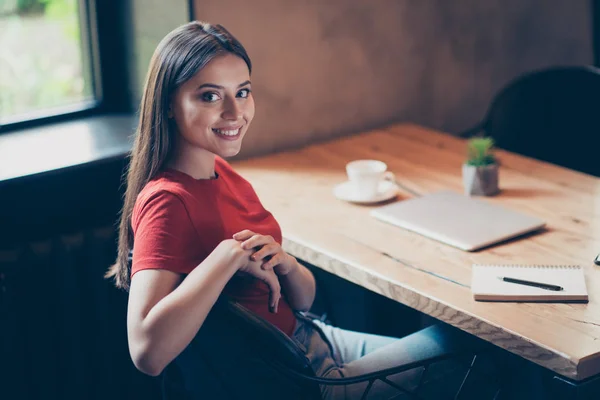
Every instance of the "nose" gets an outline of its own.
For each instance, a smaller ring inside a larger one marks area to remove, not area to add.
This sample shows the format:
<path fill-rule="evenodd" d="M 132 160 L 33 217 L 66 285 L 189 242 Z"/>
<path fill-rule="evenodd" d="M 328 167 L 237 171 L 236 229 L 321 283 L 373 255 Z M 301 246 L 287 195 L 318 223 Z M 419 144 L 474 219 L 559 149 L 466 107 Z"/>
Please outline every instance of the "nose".
<path fill-rule="evenodd" d="M 222 114 L 222 118 L 228 120 L 233 120 L 237 121 L 237 120 L 241 119 L 241 115 L 242 115 L 240 106 L 235 99 L 228 99 L 224 102 L 224 106 Z"/>

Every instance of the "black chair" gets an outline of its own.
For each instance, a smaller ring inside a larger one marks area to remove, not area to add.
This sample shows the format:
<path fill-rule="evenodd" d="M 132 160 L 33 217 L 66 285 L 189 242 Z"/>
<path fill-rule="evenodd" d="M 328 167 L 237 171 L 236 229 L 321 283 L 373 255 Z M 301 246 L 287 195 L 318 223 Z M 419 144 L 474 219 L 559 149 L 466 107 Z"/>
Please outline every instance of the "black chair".
<path fill-rule="evenodd" d="M 259 398 L 263 400 L 298 400 L 321 399 L 320 385 L 349 385 L 362 382 L 369 382 L 361 398 L 366 399 L 374 382 L 380 380 L 414 399 L 422 399 L 417 393 L 429 367 L 438 362 L 464 355 L 452 354 L 424 359 L 411 363 L 355 377 L 332 379 L 317 377 L 300 345 L 277 327 L 222 294 L 214 305 L 198 333 L 189 345 L 160 375 L 163 400 L 234 399 Z M 424 369 L 417 389 L 413 393 L 389 380 L 389 376 L 419 368 Z M 458 400 L 478 355 L 473 354 L 466 366 L 465 374 L 454 398 Z M 132 263 L 132 250 L 127 260 Z M 500 393 L 499 388 L 494 398 Z"/>
<path fill-rule="evenodd" d="M 380 380 L 415 399 L 420 399 L 418 391 L 412 392 L 395 384 L 387 377 L 406 371 L 418 368 L 423 369 L 422 383 L 429 367 L 438 362 L 461 355 L 455 354 L 431 358 L 355 377 L 334 379 L 320 378 L 315 375 L 304 352 L 298 343 L 273 325 L 237 303 L 222 296 L 217 302 L 194 340 L 166 370 L 163 376 L 165 399 L 181 399 L 212 398 L 227 399 L 250 398 L 273 399 L 321 399 L 320 385 L 349 385 L 362 382 L 369 382 L 362 397 L 366 399 L 374 382 Z M 464 378 L 454 398 L 459 398 L 477 355 L 467 358 Z"/>
<path fill-rule="evenodd" d="M 494 98 L 483 121 L 459 136 L 470 137 L 480 134 L 494 138 L 496 145 L 500 148 L 590 174 L 600 177 L 600 165 L 597 148 L 593 145 L 600 134 L 600 69 L 589 66 L 574 66 L 549 68 L 528 73 L 508 83 Z"/>

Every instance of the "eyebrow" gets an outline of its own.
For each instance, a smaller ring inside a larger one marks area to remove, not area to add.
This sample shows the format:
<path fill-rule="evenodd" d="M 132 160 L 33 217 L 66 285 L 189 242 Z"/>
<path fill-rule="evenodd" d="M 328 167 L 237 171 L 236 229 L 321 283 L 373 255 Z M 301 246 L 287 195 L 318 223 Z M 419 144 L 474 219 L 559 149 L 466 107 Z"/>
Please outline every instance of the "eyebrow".
<path fill-rule="evenodd" d="M 210 83 L 206 83 L 201 85 L 197 88 L 198 90 L 206 87 L 218 89 L 224 89 L 224 87 L 222 86 Z M 245 86 L 251 83 L 250 80 L 248 80 L 238 85 L 238 88 Z"/>

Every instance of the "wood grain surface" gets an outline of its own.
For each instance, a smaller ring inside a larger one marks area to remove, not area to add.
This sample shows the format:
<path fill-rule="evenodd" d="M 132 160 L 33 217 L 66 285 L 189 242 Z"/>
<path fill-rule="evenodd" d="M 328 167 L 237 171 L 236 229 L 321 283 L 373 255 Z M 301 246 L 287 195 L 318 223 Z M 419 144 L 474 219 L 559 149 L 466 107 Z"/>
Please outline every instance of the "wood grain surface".
<path fill-rule="evenodd" d="M 414 125 L 395 125 L 390 127 L 313 145 L 301 149 L 233 163 L 236 170 L 251 182 L 266 208 L 272 212 L 281 224 L 285 250 L 296 257 L 373 291 L 448 323 L 571 379 L 580 380 L 600 373 L 600 270 L 592 262 L 600 248 L 600 179 L 550 164 L 499 150 L 501 194 L 482 199 L 547 220 L 547 227 L 542 232 L 475 252 L 465 252 L 375 219 L 368 214 L 373 207 L 342 202 L 333 196 L 332 187 L 346 180 L 345 163 L 355 159 L 378 159 L 386 162 L 402 187 L 395 201 L 411 198 L 414 193 L 423 194 L 446 189 L 462 192 L 461 165 L 465 158 L 466 148 L 464 140 Z M 488 303 L 473 301 L 470 289 L 471 267 L 473 263 L 514 264 L 578 264 L 584 267 L 590 303 L 584 304 Z"/>

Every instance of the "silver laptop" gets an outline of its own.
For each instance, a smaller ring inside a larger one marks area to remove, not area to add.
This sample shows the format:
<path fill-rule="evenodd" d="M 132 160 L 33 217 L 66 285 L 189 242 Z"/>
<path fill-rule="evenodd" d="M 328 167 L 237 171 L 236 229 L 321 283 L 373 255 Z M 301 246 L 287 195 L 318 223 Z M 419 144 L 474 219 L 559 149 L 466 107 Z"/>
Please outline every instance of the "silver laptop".
<path fill-rule="evenodd" d="M 386 222 L 415 232 L 430 238 L 467 251 L 474 251 L 540 229 L 545 226 L 545 222 L 541 219 L 523 214 L 506 208 L 450 191 L 442 191 L 420 197 L 398 202 L 371 210 L 371 216 Z"/>

